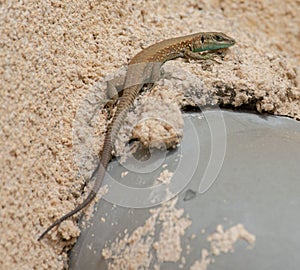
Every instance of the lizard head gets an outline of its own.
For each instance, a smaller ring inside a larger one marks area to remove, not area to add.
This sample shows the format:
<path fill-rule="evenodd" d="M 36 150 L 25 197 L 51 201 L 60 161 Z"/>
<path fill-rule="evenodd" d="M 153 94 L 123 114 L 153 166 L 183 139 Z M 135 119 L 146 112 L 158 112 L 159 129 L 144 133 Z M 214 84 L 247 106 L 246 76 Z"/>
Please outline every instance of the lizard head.
<path fill-rule="evenodd" d="M 234 45 L 236 41 L 223 33 L 219 32 L 209 32 L 207 33 L 200 33 L 195 37 L 193 41 L 192 48 L 191 48 L 193 52 L 198 52 L 216 50 L 227 48 Z"/>

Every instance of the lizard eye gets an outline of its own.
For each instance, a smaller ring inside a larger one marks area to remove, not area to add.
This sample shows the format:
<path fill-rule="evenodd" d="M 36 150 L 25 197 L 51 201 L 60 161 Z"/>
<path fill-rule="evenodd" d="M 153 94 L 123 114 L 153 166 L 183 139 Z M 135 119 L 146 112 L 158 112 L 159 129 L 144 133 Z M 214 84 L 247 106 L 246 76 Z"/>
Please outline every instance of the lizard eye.
<path fill-rule="evenodd" d="M 201 36 L 201 43 L 204 43 L 204 36 Z"/>
<path fill-rule="evenodd" d="M 220 35 L 216 35 L 215 38 L 216 41 L 222 41 L 223 39 Z"/>

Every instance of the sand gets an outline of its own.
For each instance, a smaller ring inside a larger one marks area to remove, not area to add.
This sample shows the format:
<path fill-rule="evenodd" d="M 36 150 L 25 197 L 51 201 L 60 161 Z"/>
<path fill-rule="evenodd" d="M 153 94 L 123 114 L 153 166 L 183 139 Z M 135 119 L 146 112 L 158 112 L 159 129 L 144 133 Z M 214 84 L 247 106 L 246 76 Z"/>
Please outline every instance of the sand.
<path fill-rule="evenodd" d="M 188 96 L 197 97 L 200 105 L 218 103 L 239 106 L 246 104 L 254 110 L 293 117 L 300 120 L 300 42 L 300 1 L 262 1 L 258 2 L 212 1 L 163 1 L 78 1 L 74 2 L 44 1 L 22 1 L 18 2 L 2 1 L 0 5 L 0 72 L 1 88 L 0 141 L 1 145 L 0 166 L 1 187 L 0 192 L 1 203 L 0 218 L 0 269 L 63 269 L 67 262 L 67 252 L 75 242 L 79 232 L 75 218 L 66 222 L 41 242 L 37 242 L 38 235 L 53 221 L 82 201 L 86 191 L 83 187 L 85 178 L 78 168 L 73 147 L 74 121 L 77 109 L 98 80 L 126 65 L 131 58 L 143 48 L 163 39 L 203 31 L 222 31 L 236 39 L 237 43 L 230 51 L 221 64 L 200 65 L 195 62 L 189 63 L 178 60 L 175 65 L 201 78 L 205 86 L 200 94 L 193 90 Z M 103 125 L 99 127 L 96 153 L 101 147 L 105 130 L 105 115 L 101 115 Z M 179 106 L 183 104 L 182 95 L 173 95 Z M 159 96 L 159 86 L 150 94 Z"/>

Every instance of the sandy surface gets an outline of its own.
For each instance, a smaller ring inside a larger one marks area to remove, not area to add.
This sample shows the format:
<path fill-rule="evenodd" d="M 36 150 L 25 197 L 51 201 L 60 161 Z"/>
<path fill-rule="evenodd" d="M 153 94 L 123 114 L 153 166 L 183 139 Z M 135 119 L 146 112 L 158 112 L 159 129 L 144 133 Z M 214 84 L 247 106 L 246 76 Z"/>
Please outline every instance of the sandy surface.
<path fill-rule="evenodd" d="M 0 194 L 1 201 L 0 216 L 0 269 L 63 269 L 67 259 L 67 252 L 75 241 L 78 234 L 75 218 L 63 224 L 43 241 L 37 242 L 38 235 L 56 218 L 72 209 L 83 199 L 82 192 L 84 178 L 79 172 L 73 149 L 73 122 L 78 107 L 97 81 L 104 76 L 127 64 L 130 59 L 143 48 L 165 38 L 183 35 L 201 31 L 222 31 L 236 39 L 237 43 L 221 63 L 201 67 L 198 63 L 188 63 L 178 60 L 176 64 L 202 79 L 205 86 L 198 101 L 202 104 L 217 102 L 237 106 L 247 103 L 259 111 L 290 116 L 300 120 L 300 42 L 300 1 L 261 1 L 257 2 L 213 1 L 169 1 L 112 1 L 79 1 L 73 2 L 45 1 L 37 3 L 33 1 L 15 3 L 8 1 L 0 2 L 0 56 L 1 100 L 0 141 L 1 145 L 0 166 L 1 185 Z M 105 116 L 98 133 L 99 143 L 96 152 L 100 149 L 105 129 Z M 180 93 L 174 96 L 179 105 L 184 103 Z M 160 96 L 158 87 L 150 94 Z M 198 96 L 192 90 L 191 96 Z"/>

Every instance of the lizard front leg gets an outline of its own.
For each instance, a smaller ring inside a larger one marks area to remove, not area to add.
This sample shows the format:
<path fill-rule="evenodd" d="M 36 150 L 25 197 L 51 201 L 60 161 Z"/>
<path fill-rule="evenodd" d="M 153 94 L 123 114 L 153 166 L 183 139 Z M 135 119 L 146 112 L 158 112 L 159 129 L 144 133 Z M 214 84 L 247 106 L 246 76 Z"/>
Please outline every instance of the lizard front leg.
<path fill-rule="evenodd" d="M 221 63 L 214 58 L 217 57 L 217 53 L 215 52 L 203 52 L 205 53 L 194 52 L 190 50 L 187 49 L 183 51 L 183 57 L 187 59 L 198 60 L 210 60 L 214 61 L 218 63 Z"/>

